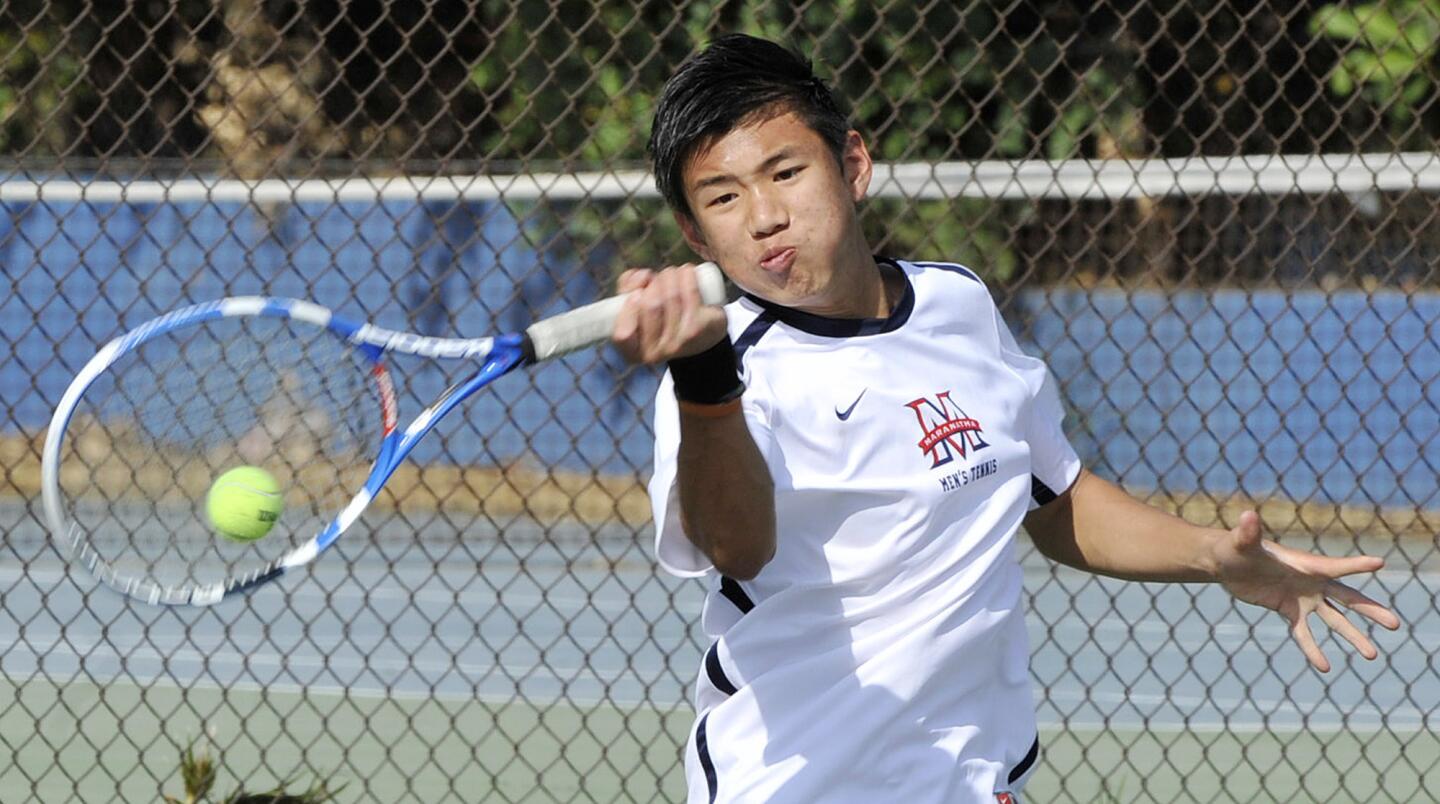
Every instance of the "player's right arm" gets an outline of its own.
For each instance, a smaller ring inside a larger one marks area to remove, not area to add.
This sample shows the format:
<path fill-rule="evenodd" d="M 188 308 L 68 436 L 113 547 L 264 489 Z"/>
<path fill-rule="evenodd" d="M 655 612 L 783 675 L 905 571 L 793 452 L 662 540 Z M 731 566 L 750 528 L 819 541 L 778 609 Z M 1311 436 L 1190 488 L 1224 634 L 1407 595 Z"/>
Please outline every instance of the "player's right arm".
<path fill-rule="evenodd" d="M 723 575 L 742 580 L 753 578 L 774 555 L 776 542 L 773 482 L 768 468 L 749 431 L 737 399 L 721 403 L 683 401 L 679 406 L 680 440 L 676 465 L 681 523 L 686 536 Z M 659 272 L 630 271 L 621 276 L 619 292 L 631 293 L 616 323 L 613 342 L 629 361 L 647 364 L 670 363 L 673 377 L 681 370 L 707 370 L 708 356 L 729 348 L 724 309 L 702 304 L 692 267 L 684 266 Z M 722 389 L 728 382 L 723 361 L 718 361 L 716 384 Z"/>

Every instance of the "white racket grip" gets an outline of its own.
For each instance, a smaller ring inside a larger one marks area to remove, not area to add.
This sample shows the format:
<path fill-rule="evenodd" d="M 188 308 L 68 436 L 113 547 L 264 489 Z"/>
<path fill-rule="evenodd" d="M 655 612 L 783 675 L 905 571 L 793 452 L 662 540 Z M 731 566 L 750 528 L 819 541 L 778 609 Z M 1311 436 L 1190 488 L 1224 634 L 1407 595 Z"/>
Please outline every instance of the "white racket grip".
<path fill-rule="evenodd" d="M 527 329 L 526 333 L 533 347 L 535 363 L 547 360 L 603 342 L 610 338 L 620 311 L 629 294 L 621 294 L 536 322 Z M 724 276 L 714 262 L 706 262 L 694 267 L 702 301 L 709 305 L 722 305 L 725 301 Z"/>

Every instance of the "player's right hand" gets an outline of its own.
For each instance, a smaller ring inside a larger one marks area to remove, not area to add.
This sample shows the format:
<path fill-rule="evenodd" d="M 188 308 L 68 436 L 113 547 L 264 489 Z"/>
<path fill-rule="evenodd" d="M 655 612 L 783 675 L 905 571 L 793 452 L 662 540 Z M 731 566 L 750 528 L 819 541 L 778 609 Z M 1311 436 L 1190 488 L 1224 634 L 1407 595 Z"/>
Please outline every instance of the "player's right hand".
<path fill-rule="evenodd" d="M 617 349 L 631 363 L 653 364 L 700 353 L 719 342 L 727 333 L 726 316 L 722 307 L 705 305 L 701 299 L 693 263 L 658 271 L 630 269 L 619 277 L 618 292 L 630 294 L 620 312 L 612 336 Z"/>

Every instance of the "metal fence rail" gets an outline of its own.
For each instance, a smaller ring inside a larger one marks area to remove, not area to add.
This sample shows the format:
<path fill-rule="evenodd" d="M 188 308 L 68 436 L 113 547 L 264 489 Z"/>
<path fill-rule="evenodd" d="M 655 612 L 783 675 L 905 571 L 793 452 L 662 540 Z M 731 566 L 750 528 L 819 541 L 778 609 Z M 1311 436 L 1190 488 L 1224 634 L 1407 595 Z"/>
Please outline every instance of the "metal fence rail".
<path fill-rule="evenodd" d="M 1389 564 L 1366 588 L 1401 611 L 1407 630 L 1378 636 L 1383 662 L 1344 661 L 1326 678 L 1305 669 L 1280 620 L 1236 608 L 1216 589 L 1116 584 L 1024 558 L 1045 761 L 1028 790 L 1037 801 L 1418 801 L 1439 789 L 1436 536 L 1440 533 L 1440 304 L 1440 157 L 1440 9 L 1417 0 L 1370 3 L 974 2 L 923 5 L 749 0 L 670 4 L 600 0 L 375 2 L 196 0 L 143 4 L 10 0 L 0 10 L 0 380 L 0 792 L 7 801 L 154 801 L 180 792 L 177 752 L 193 744 L 222 756 L 220 792 L 328 777 L 346 785 L 340 801 L 670 801 L 682 797 L 680 747 L 692 722 L 687 693 L 702 650 L 699 587 L 659 574 L 648 545 L 649 404 L 657 379 L 603 349 L 578 355 L 487 394 L 418 451 L 416 483 L 366 518 L 315 571 L 236 605 L 195 613 L 140 608 L 92 585 L 45 533 L 39 509 L 39 442 L 59 393 L 96 346 L 125 327 L 186 302 L 254 292 L 308 298 L 383 326 L 432 334 L 481 335 L 605 295 L 619 269 L 684 259 L 683 242 L 648 181 L 643 150 L 653 101 L 669 70 L 714 34 L 738 29 L 795 43 L 839 91 L 880 164 L 865 216 L 874 243 L 891 256 L 964 261 L 986 278 L 1025 346 L 1051 363 L 1072 412 L 1067 430 L 1092 469 L 1202 524 L 1229 524 L 1253 505 L 1280 539 L 1330 553 L 1373 551 Z M 439 368 L 403 366 L 402 407 L 414 411 L 449 383 Z"/>

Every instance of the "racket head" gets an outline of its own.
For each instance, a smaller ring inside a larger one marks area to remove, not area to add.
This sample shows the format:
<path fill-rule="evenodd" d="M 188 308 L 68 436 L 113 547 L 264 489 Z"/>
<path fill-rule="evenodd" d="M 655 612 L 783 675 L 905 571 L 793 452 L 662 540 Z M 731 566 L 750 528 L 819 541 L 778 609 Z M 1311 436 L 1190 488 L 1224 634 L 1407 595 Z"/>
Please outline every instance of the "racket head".
<path fill-rule="evenodd" d="M 361 328 L 317 305 L 294 300 L 242 297 L 195 305 L 155 319 L 110 342 L 88 362 L 64 394 L 47 433 L 42 462 L 42 491 L 48 524 L 66 549 L 106 585 L 148 603 L 207 605 L 276 577 L 289 567 L 308 562 L 340 532 L 336 520 L 353 509 L 348 525 L 374 494 L 367 492 L 382 455 L 392 451 L 398 414 L 393 383 L 382 360 L 384 349 L 355 338 Z M 266 536 L 245 544 L 222 536 L 211 524 L 204 505 L 210 486 L 221 473 L 238 466 L 257 466 L 277 478 L 285 507 Z"/>

